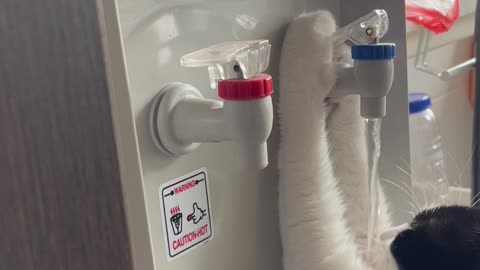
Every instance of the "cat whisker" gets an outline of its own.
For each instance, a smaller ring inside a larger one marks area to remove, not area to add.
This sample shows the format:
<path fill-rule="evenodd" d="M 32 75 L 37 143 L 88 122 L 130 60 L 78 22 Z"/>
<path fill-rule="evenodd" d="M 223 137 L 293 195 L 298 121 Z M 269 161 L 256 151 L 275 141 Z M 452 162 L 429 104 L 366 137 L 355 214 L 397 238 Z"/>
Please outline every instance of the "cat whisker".
<path fill-rule="evenodd" d="M 420 201 L 419 201 L 417 196 L 413 190 L 407 183 L 403 182 L 402 183 L 410 192 L 413 196 L 412 196 L 414 200 L 415 200 L 418 207 L 417 208 L 418 213 L 422 208 Z M 425 199 L 425 203 L 427 203 L 426 195 L 424 192 Z"/>
<path fill-rule="evenodd" d="M 456 180 L 457 185 L 460 180 L 461 182 L 461 177 L 462 177 L 466 170 L 466 169 L 471 162 L 472 158 L 472 155 L 471 155 L 468 160 L 465 164 L 465 166 L 464 166 Z"/>
<path fill-rule="evenodd" d="M 421 188 L 423 182 L 418 181 L 421 180 L 412 168 L 405 159 L 402 159 L 402 161 L 405 165 L 405 166 L 409 168 L 410 172 L 411 173 L 409 173 L 400 167 L 398 166 L 396 167 L 404 173 L 411 178 L 412 183 L 412 187 L 405 185 L 414 195 L 415 200 L 416 198 L 416 203 L 419 207 L 421 209 L 426 209 L 431 207 L 434 206 L 434 202 L 430 202 L 429 203 L 427 194 L 428 190 L 425 188 Z M 427 185 L 429 185 L 433 188 L 435 193 L 440 197 L 443 195 L 439 189 L 432 183 L 427 183 Z M 421 205 L 417 195 L 419 195 L 423 196 L 424 204 L 423 206 L 419 206 Z M 447 177 L 444 171 L 442 173 L 444 178 L 447 182 L 448 183 Z M 420 194 L 418 194 L 414 191 L 413 187 L 420 187 L 415 190 L 419 191 L 420 191 Z"/>
<path fill-rule="evenodd" d="M 430 203 L 430 201 L 429 203 L 427 197 L 426 193 L 426 189 L 424 188 L 420 188 L 423 196 L 424 198 L 424 203 L 425 201 L 424 207 L 428 207 Z M 414 192 L 413 190 L 412 188 L 412 192 Z M 405 185 L 407 186 L 406 183 Z"/>
<path fill-rule="evenodd" d="M 410 191 L 413 196 L 413 198 L 418 206 L 418 208 L 422 208 L 420 203 L 416 195 L 410 187 L 404 182 L 403 182 L 406 186 L 409 191 Z M 409 173 L 399 166 L 396 166 L 400 171 L 404 173 L 412 179 L 412 181 L 416 181 L 417 183 L 421 183 L 410 173 Z"/>
<path fill-rule="evenodd" d="M 411 198 L 414 203 L 415 201 L 414 195 L 410 193 L 401 186 L 394 182 L 384 178 L 380 179 L 398 188 Z M 408 203 L 411 205 L 416 212 L 419 212 L 419 208 L 413 204 L 413 203 L 409 201 Z"/>
<path fill-rule="evenodd" d="M 412 178 L 412 180 L 411 187 L 408 187 L 407 184 L 404 183 L 405 186 L 410 189 L 413 194 L 418 198 L 419 196 L 423 196 L 424 203 L 422 204 L 420 208 L 423 209 L 425 209 L 429 204 L 427 197 L 427 195 L 426 188 L 421 185 L 422 182 L 420 182 L 414 178 Z M 419 190 L 420 192 L 420 194 L 416 194 L 418 193 Z M 421 202 L 417 203 L 420 204 L 420 203 Z"/>
<path fill-rule="evenodd" d="M 409 173 L 403 169 L 398 166 L 395 166 L 399 169 L 404 173 L 411 178 L 413 182 L 419 183 L 418 180 L 419 179 L 420 179 L 411 166 L 403 159 L 403 161 L 410 171 L 410 173 Z"/>
<path fill-rule="evenodd" d="M 443 197 L 441 197 L 445 194 L 442 194 L 442 193 L 434 183 L 428 183 L 428 184 L 438 196 L 438 197 L 442 199 L 440 202 L 432 202 L 432 206 L 435 203 L 439 203 L 438 207 L 439 206 L 443 206 L 447 205 L 447 201 L 446 203 Z M 448 190 L 447 191 L 448 193 Z"/>
<path fill-rule="evenodd" d="M 456 169 L 460 171 L 460 173 L 457 178 L 454 184 L 454 186 L 459 188 L 463 188 L 464 187 L 459 184 L 468 166 L 471 165 L 474 150 L 472 153 L 469 157 L 463 168 L 462 167 L 461 172 L 456 162 L 451 162 L 455 164 Z M 457 204 L 460 205 L 462 200 L 463 200 L 463 193 L 461 193 L 458 199 L 458 200 Z M 477 198 L 478 194 L 473 198 L 471 199 L 470 204 L 472 205 L 475 199 Z M 477 146 L 478 145 L 474 145 L 473 149 L 475 149 Z M 452 161 L 455 161 L 456 159 L 452 157 Z M 449 154 L 451 154 L 447 151 L 446 153 Z"/>
<path fill-rule="evenodd" d="M 449 163 L 454 165 L 456 170 L 459 171 L 461 170 L 459 166 L 459 162 L 458 164 L 457 160 L 451 153 L 446 146 L 443 146 L 444 152 L 444 153 L 448 158 L 448 159 L 452 161 L 453 162 Z"/>

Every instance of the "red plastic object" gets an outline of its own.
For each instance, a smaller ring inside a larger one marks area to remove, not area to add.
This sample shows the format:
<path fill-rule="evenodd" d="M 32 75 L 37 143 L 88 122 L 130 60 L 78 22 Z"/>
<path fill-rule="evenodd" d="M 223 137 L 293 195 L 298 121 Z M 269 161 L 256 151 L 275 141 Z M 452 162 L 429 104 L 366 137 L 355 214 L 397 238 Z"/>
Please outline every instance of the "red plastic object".
<path fill-rule="evenodd" d="M 436 34 L 442 33 L 448 31 L 457 19 L 459 15 L 459 0 L 453 0 L 452 8 L 446 13 L 443 13 L 433 8 L 429 9 L 430 8 L 413 5 L 407 3 L 406 8 L 406 16 L 407 20 L 415 24 L 422 26 L 428 30 Z M 443 1 L 441 0 L 432 0 L 435 1 Z"/>
<path fill-rule="evenodd" d="M 241 79 L 219 80 L 217 83 L 218 94 L 222 99 L 227 100 L 249 100 L 263 98 L 272 95 L 273 91 L 273 85 L 271 76 L 267 74 L 260 74 L 246 80 Z"/>

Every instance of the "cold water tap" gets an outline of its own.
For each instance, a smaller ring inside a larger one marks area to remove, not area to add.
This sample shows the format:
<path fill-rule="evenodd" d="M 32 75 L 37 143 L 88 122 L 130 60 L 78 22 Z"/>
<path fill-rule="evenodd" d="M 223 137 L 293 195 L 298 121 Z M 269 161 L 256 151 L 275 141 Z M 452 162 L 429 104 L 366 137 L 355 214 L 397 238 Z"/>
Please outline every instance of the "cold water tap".
<path fill-rule="evenodd" d="M 329 97 L 336 97 L 348 95 L 360 95 L 360 112 L 361 116 L 368 119 L 373 118 L 383 118 L 386 114 L 386 98 L 391 88 L 393 82 L 394 72 L 395 44 L 391 43 L 380 43 L 379 40 L 387 33 L 389 23 L 388 16 L 385 10 L 374 10 L 365 16 L 336 31 L 333 36 L 333 45 L 338 46 L 347 41 L 353 43 L 351 50 L 353 65 L 347 64 L 336 64 L 337 74 L 337 84 L 329 95 Z"/>

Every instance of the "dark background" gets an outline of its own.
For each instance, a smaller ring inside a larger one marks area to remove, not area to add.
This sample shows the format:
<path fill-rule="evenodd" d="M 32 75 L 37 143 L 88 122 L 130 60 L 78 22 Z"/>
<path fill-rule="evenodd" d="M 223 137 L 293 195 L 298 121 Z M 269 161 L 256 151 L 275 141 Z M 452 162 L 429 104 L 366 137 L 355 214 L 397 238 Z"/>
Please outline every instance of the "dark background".
<path fill-rule="evenodd" d="M 0 0 L 0 270 L 87 270 L 108 269 L 123 270 L 132 268 L 119 172 L 109 102 L 108 89 L 95 0 Z"/>

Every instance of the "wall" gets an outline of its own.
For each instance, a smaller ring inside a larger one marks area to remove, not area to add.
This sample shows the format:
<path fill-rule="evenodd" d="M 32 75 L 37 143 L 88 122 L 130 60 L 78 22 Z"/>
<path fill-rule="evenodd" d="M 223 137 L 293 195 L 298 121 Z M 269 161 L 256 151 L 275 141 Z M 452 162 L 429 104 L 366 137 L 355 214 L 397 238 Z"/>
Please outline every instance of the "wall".
<path fill-rule="evenodd" d="M 432 99 L 432 109 L 436 115 L 441 135 L 443 139 L 445 153 L 446 171 L 447 178 L 451 185 L 460 185 L 466 187 L 470 186 L 471 167 L 470 169 L 471 154 L 472 108 L 468 99 L 468 93 L 470 85 L 470 72 L 446 82 L 428 74 L 421 72 L 414 68 L 414 58 L 408 59 L 408 86 L 409 92 L 424 92 L 430 95 Z M 461 40 L 450 42 L 430 51 L 428 59 L 430 66 L 442 69 L 448 68 L 464 61 L 472 57 L 472 42 L 471 38 L 466 38 Z M 433 37 L 434 40 L 439 37 Z"/>
<path fill-rule="evenodd" d="M 270 167 L 262 171 L 239 171 L 230 165 L 237 162 L 237 151 L 232 143 L 206 144 L 193 153 L 181 157 L 165 158 L 155 148 L 150 137 L 148 127 L 148 115 L 151 101 L 161 87 L 171 81 L 180 81 L 194 85 L 208 98 L 217 98 L 215 92 L 209 88 L 206 69 L 182 68 L 178 61 L 182 55 L 225 40 L 268 38 L 273 45 L 269 73 L 276 77 L 280 45 L 285 27 L 292 18 L 304 11 L 320 8 L 330 9 L 340 20 L 341 3 L 337 1 L 257 0 L 230 1 L 210 0 L 173 0 L 167 1 L 139 0 L 118 0 L 117 5 L 121 28 L 117 29 L 116 18 L 112 12 L 112 0 L 103 0 L 104 5 L 106 42 L 110 54 L 107 60 L 110 64 L 112 82 L 116 87 L 112 94 L 119 152 L 131 240 L 133 244 L 134 260 L 137 269 L 147 270 L 160 269 L 236 269 L 266 270 L 281 269 L 281 246 L 278 229 L 277 202 L 276 150 L 278 143 L 278 130 L 275 122 L 273 132 L 269 141 Z M 204 246 L 173 262 L 167 262 L 164 248 L 158 191 L 160 184 L 201 167 L 206 167 L 209 171 L 215 238 Z M 403 112 L 406 105 L 406 85 L 403 42 L 405 33 L 403 11 L 400 5 L 378 0 L 357 9 L 342 10 L 349 21 L 367 13 L 370 8 L 388 6 L 394 21 L 399 24 L 393 28 L 391 35 L 399 45 L 398 76 L 395 83 L 395 95 L 402 98 L 389 100 L 390 112 L 399 126 L 407 126 L 407 117 Z M 383 141 L 395 140 L 397 149 L 386 147 L 386 157 L 394 157 L 394 151 L 401 149 L 400 156 L 408 159 L 408 141 L 392 138 Z M 388 158 L 383 161 L 384 172 L 392 171 L 394 160 Z M 407 128 L 395 134 L 401 137 L 409 132 Z M 123 64 L 127 66 L 128 77 L 126 79 Z M 117 42 L 121 32 L 122 43 Z"/>

